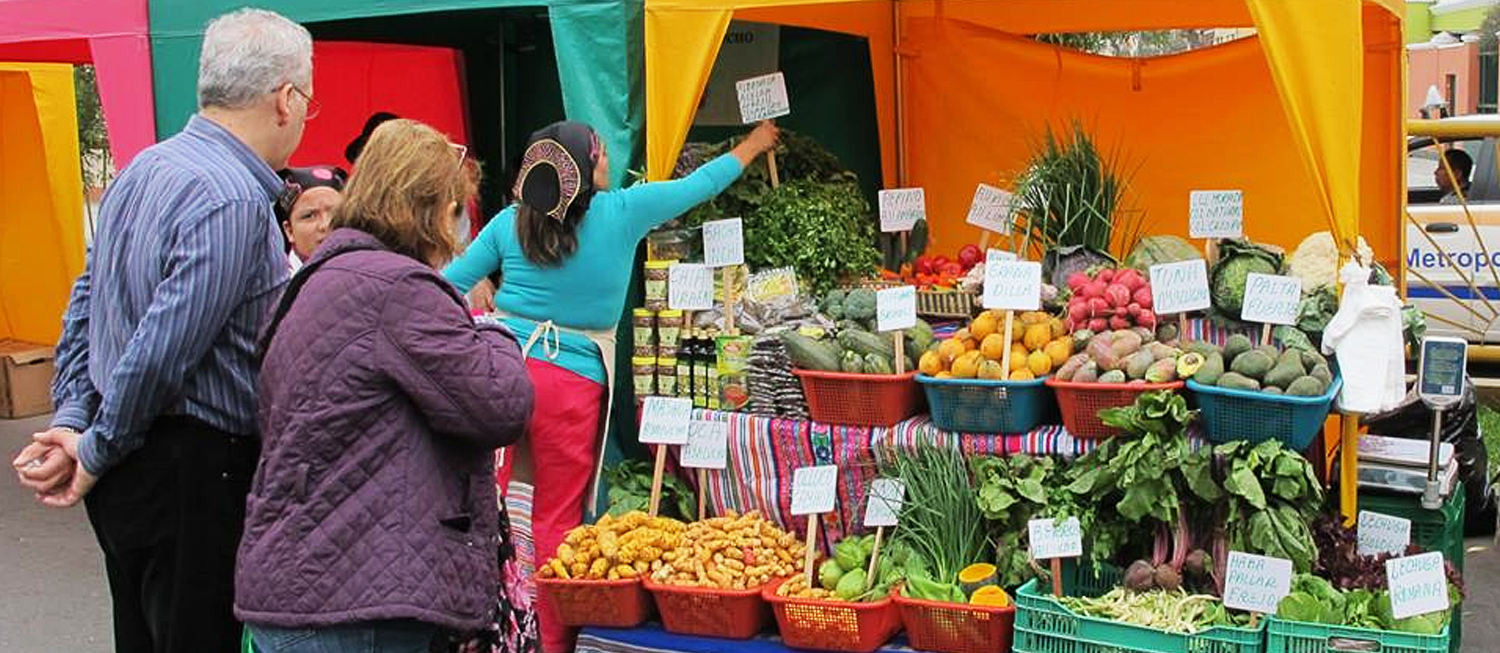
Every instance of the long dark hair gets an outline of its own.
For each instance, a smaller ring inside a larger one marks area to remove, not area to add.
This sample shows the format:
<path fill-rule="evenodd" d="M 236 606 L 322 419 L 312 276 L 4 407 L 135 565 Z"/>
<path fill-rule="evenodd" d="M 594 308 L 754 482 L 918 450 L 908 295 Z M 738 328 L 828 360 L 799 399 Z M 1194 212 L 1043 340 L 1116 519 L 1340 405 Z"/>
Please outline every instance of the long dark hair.
<path fill-rule="evenodd" d="M 578 249 L 577 229 L 587 211 L 595 191 L 591 189 L 572 204 L 564 220 L 559 221 L 523 203 L 516 203 L 516 227 L 518 239 L 524 255 L 531 263 L 540 267 L 558 267 Z"/>

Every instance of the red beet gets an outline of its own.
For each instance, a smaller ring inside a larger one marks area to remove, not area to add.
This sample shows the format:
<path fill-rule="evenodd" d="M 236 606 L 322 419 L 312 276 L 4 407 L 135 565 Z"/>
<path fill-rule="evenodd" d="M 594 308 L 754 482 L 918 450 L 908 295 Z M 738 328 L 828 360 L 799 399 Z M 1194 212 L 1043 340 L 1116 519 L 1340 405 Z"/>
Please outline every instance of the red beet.
<path fill-rule="evenodd" d="M 1131 299 L 1131 293 L 1129 289 L 1122 285 L 1116 283 L 1112 283 L 1106 287 L 1105 296 L 1113 307 L 1123 307 L 1130 303 Z"/>
<path fill-rule="evenodd" d="M 1151 290 L 1149 286 L 1143 286 L 1135 290 L 1132 296 L 1133 301 L 1144 308 L 1151 308 L 1153 304 L 1153 299 L 1151 294 Z"/>
<path fill-rule="evenodd" d="M 1105 291 L 1108 285 L 1106 282 L 1096 280 L 1091 281 L 1084 285 L 1081 293 L 1084 298 L 1100 298 L 1104 297 Z"/>
<path fill-rule="evenodd" d="M 1080 292 L 1090 281 L 1088 275 L 1082 272 L 1075 272 L 1067 278 L 1066 284 L 1070 290 L 1076 294 Z"/>
<path fill-rule="evenodd" d="M 1139 304 L 1135 303 L 1130 303 L 1126 308 L 1127 312 L 1131 318 L 1136 318 L 1140 315 L 1142 308 Z"/>
<path fill-rule="evenodd" d="M 1088 325 L 1088 330 L 1098 333 L 1103 332 L 1108 329 L 1108 321 L 1101 317 L 1096 317 L 1089 320 Z"/>
<path fill-rule="evenodd" d="M 1116 274 L 1116 270 L 1110 268 L 1106 268 L 1099 271 L 1096 278 L 1101 281 L 1105 282 L 1106 284 L 1112 282 Z"/>
<path fill-rule="evenodd" d="M 1129 320 L 1123 317 L 1117 316 L 1109 319 L 1108 323 L 1111 328 L 1117 330 L 1129 329 L 1131 325 Z"/>
<path fill-rule="evenodd" d="M 1133 269 L 1124 269 L 1117 273 L 1112 283 L 1123 285 L 1133 292 L 1145 284 L 1145 280 L 1141 276 L 1139 272 Z"/>
<path fill-rule="evenodd" d="M 1068 311 L 1068 316 L 1071 321 L 1078 321 L 1087 318 L 1089 310 L 1087 302 L 1081 299 L 1076 299 L 1069 302 Z"/>
<path fill-rule="evenodd" d="M 1137 325 L 1150 329 L 1155 329 L 1157 322 L 1157 317 L 1152 311 L 1143 309 L 1141 313 L 1136 319 Z"/>
<path fill-rule="evenodd" d="M 1093 297 L 1088 300 L 1090 311 L 1090 315 L 1094 317 L 1101 317 L 1105 316 L 1111 307 L 1107 301 L 1101 297 Z"/>

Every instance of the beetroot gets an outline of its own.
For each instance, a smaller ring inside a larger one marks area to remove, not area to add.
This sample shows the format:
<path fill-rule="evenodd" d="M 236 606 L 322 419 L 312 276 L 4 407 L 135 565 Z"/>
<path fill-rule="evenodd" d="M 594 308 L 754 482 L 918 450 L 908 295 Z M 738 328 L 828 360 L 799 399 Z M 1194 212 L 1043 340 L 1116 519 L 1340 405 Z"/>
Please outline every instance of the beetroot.
<path fill-rule="evenodd" d="M 1135 290 L 1132 296 L 1133 301 L 1144 308 L 1151 308 L 1153 304 L 1153 298 L 1149 286 L 1143 286 Z"/>
<path fill-rule="evenodd" d="M 1184 569 L 1192 576 L 1202 579 L 1208 579 L 1212 574 L 1212 563 L 1211 558 L 1207 551 L 1200 549 L 1196 549 L 1189 554 L 1186 559 L 1184 565 Z"/>
<path fill-rule="evenodd" d="M 1082 287 L 1081 295 L 1086 298 L 1104 298 L 1105 290 L 1109 285 L 1103 281 L 1095 280 L 1087 283 Z"/>
<path fill-rule="evenodd" d="M 1129 566 L 1124 576 L 1122 585 L 1128 589 L 1139 592 L 1146 592 L 1156 587 L 1155 571 L 1151 563 L 1145 560 L 1137 560 Z"/>
<path fill-rule="evenodd" d="M 1089 320 L 1087 325 L 1087 329 L 1096 333 L 1103 332 L 1109 329 L 1109 322 L 1104 318 L 1100 317 L 1096 317 Z"/>
<path fill-rule="evenodd" d="M 1106 300 L 1101 297 L 1093 297 L 1088 300 L 1090 311 L 1090 315 L 1094 317 L 1104 317 L 1108 315 L 1107 311 L 1111 308 Z"/>
<path fill-rule="evenodd" d="M 1110 328 L 1118 330 L 1127 329 L 1131 326 L 1129 321 L 1125 317 L 1117 316 L 1109 318 L 1108 323 Z"/>
<path fill-rule="evenodd" d="M 1112 268 L 1103 268 L 1097 273 L 1096 278 L 1097 279 L 1106 283 L 1106 284 L 1112 282 L 1116 274 L 1116 270 Z"/>
<path fill-rule="evenodd" d="M 1137 325 L 1150 329 L 1155 329 L 1157 322 L 1157 316 L 1150 310 L 1143 309 L 1140 315 L 1136 319 Z"/>
<path fill-rule="evenodd" d="M 1087 301 L 1080 298 L 1076 298 L 1069 302 L 1068 311 L 1068 316 L 1070 321 L 1077 322 L 1089 317 L 1089 309 Z"/>
<path fill-rule="evenodd" d="M 1175 591 L 1181 587 L 1181 574 L 1169 564 L 1163 564 L 1154 569 L 1153 579 L 1157 587 L 1169 591 Z"/>
<path fill-rule="evenodd" d="M 1089 276 L 1082 272 L 1075 272 L 1067 277 L 1066 285 L 1073 293 L 1078 294 L 1091 280 Z"/>
<path fill-rule="evenodd" d="M 1140 314 L 1143 308 L 1137 303 L 1133 302 L 1126 307 L 1127 314 L 1132 318 L 1137 318 Z"/>
<path fill-rule="evenodd" d="M 1113 281 L 1113 283 L 1122 285 L 1132 292 L 1134 292 L 1145 285 L 1145 281 L 1137 271 L 1132 269 L 1123 269 L 1118 272 Z"/>

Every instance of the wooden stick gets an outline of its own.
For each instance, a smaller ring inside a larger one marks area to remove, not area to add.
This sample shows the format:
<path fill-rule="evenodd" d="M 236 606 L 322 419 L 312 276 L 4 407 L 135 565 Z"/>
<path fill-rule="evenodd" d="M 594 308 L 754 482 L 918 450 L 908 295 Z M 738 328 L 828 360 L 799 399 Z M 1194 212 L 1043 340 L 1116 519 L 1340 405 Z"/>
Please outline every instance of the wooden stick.
<path fill-rule="evenodd" d="M 1210 266 L 1214 264 L 1218 256 L 1218 239 L 1207 239 L 1205 242 L 1205 250 L 1206 263 Z"/>
<path fill-rule="evenodd" d="M 1250 612 L 1250 620 L 1248 628 L 1252 630 L 1256 629 L 1261 616 L 1261 614 L 1257 612 Z"/>
<path fill-rule="evenodd" d="M 779 173 L 775 149 L 773 148 L 767 152 L 767 163 L 772 187 L 777 188 L 780 184 Z"/>
<path fill-rule="evenodd" d="M 727 266 L 722 269 L 722 282 L 724 297 L 724 303 L 725 331 L 726 335 L 737 335 L 735 320 L 737 298 L 733 290 L 734 275 L 732 271 L 735 266 Z"/>
<path fill-rule="evenodd" d="M 986 229 L 981 229 L 981 237 L 978 245 L 982 254 L 987 254 L 987 253 L 993 232 Z"/>
<path fill-rule="evenodd" d="M 1062 573 L 1061 558 L 1052 558 L 1050 561 L 1050 566 L 1052 585 L 1052 589 L 1054 597 L 1063 597 L 1062 581 L 1061 577 Z"/>
<path fill-rule="evenodd" d="M 658 445 L 657 446 L 649 505 L 649 513 L 652 518 L 658 516 L 659 507 L 661 496 L 667 449 L 666 445 Z"/>
<path fill-rule="evenodd" d="M 866 593 L 874 586 L 876 574 L 878 569 L 878 560 L 883 539 L 884 527 L 882 526 L 877 528 L 864 588 Z"/>
<path fill-rule="evenodd" d="M 903 375 L 907 372 L 906 365 L 906 357 L 904 353 L 904 330 L 897 330 L 893 332 L 894 354 L 893 358 L 895 371 L 896 375 Z"/>
<path fill-rule="evenodd" d="M 707 518 L 706 513 L 707 499 L 706 501 L 707 489 L 706 487 L 707 483 L 706 471 L 701 468 L 697 470 L 698 492 L 698 520 L 703 522 Z"/>
<path fill-rule="evenodd" d="M 1014 331 L 1014 312 L 1010 310 L 1005 310 L 1004 337 L 1005 347 L 1002 356 L 1002 380 L 1010 380 L 1011 351 L 1012 349 L 1011 342 Z"/>
<path fill-rule="evenodd" d="M 808 515 L 806 551 L 804 558 L 804 565 L 806 578 L 809 587 L 817 587 L 814 583 L 814 563 L 816 556 L 817 533 L 819 529 L 820 514 Z"/>
<path fill-rule="evenodd" d="M 1340 421 L 1340 451 L 1341 455 L 1340 472 L 1340 508 L 1343 515 L 1345 526 L 1355 526 L 1358 510 L 1358 496 L 1357 498 L 1359 460 L 1358 456 L 1359 414 L 1342 413 Z"/>
<path fill-rule="evenodd" d="M 1261 339 L 1261 345 L 1268 345 L 1272 344 L 1272 325 L 1269 323 L 1264 323 L 1262 328 Z"/>

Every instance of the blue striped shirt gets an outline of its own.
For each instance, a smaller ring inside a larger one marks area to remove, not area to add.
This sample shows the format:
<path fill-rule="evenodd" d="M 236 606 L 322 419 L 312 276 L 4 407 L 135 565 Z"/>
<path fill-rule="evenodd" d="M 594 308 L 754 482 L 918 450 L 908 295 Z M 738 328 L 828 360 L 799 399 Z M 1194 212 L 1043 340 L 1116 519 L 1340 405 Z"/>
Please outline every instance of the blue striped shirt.
<path fill-rule="evenodd" d="M 182 132 L 140 153 L 112 185 L 102 203 L 97 232 L 83 273 L 74 284 L 58 351 L 53 393 L 57 409 L 52 424 L 82 431 L 78 457 L 87 471 L 99 476 L 142 445 L 152 421 L 163 415 L 189 415 L 231 434 L 256 434 L 255 366 L 252 359 L 258 333 L 289 275 L 271 203 L 283 184 L 269 165 L 224 127 L 196 115 Z"/>

